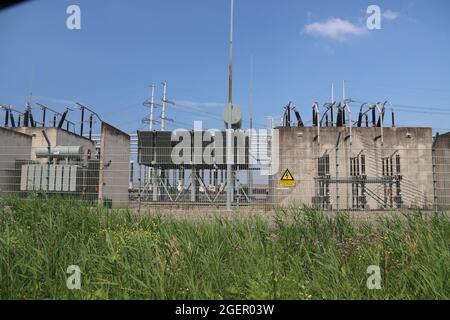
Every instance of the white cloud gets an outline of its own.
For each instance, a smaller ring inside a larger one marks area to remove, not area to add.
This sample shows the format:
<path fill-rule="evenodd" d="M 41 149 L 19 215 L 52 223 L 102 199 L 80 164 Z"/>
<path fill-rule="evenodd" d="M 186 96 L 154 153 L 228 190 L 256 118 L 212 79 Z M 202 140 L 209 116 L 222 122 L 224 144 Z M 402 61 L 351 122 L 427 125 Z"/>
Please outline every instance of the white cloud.
<path fill-rule="evenodd" d="M 389 10 L 384 11 L 382 14 L 382 16 L 388 20 L 395 20 L 401 15 L 397 12 L 395 12 L 388 9 Z"/>
<path fill-rule="evenodd" d="M 349 36 L 358 36 L 366 34 L 368 31 L 365 26 L 358 26 L 349 21 L 338 18 L 331 18 L 324 22 L 317 22 L 309 24 L 304 27 L 304 32 L 308 34 L 314 34 L 330 38 L 337 40 L 345 40 Z"/>

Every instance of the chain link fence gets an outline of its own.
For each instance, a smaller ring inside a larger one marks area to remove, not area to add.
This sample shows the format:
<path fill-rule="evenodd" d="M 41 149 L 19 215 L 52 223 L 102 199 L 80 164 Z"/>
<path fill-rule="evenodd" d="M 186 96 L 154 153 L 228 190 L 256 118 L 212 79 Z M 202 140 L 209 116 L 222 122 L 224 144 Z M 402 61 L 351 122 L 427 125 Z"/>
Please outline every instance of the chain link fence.
<path fill-rule="evenodd" d="M 275 174 L 267 174 L 265 165 L 236 164 L 232 166 L 232 203 L 233 207 L 270 208 L 277 206 L 287 206 L 293 203 L 302 204 L 325 210 L 393 210 L 405 208 L 417 208 L 425 210 L 447 210 L 450 206 L 450 149 L 365 149 L 346 152 L 337 149 L 324 151 L 318 157 L 314 151 L 296 148 L 288 155 L 279 160 L 279 168 Z M 114 159 L 102 163 L 99 154 L 86 154 L 78 147 L 56 147 L 52 149 L 0 145 L 0 197 L 16 195 L 23 197 L 33 194 L 47 197 L 54 195 L 79 199 L 89 203 L 110 206 L 140 208 L 148 206 L 214 206 L 224 209 L 227 198 L 227 169 L 225 164 L 175 164 L 171 159 L 173 147 L 152 149 L 156 158 L 150 162 L 142 161 L 142 152 L 127 154 L 109 154 Z"/>

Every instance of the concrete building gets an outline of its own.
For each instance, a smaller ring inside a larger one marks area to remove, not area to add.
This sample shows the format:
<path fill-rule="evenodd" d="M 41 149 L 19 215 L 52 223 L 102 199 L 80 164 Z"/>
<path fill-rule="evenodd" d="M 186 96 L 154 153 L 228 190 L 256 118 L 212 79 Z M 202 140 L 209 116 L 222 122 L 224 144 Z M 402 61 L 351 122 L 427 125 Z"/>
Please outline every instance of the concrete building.
<path fill-rule="evenodd" d="M 5 197 L 16 191 L 20 182 L 19 172 L 16 166 L 16 161 L 24 161 L 30 159 L 32 151 L 32 141 L 33 137 L 30 135 L 14 131 L 1 127 L 0 128 L 0 197 Z"/>
<path fill-rule="evenodd" d="M 13 193 L 22 194 L 37 191 L 73 196 L 91 202 L 98 202 L 107 206 L 124 207 L 128 206 L 128 188 L 130 153 L 130 136 L 102 121 L 99 147 L 95 141 L 61 128 L 53 127 L 20 127 L 8 128 L 0 127 L 0 196 L 4 197 Z M 44 130 L 52 149 L 48 153 L 48 143 L 44 135 Z"/>
<path fill-rule="evenodd" d="M 276 127 L 279 138 L 279 169 L 277 174 L 271 176 L 269 180 L 269 202 L 276 204 L 288 204 L 292 202 L 328 209 L 378 209 L 419 207 L 424 208 L 431 208 L 433 203 L 432 142 L 432 128 L 362 127 L 319 127 L 311 127 Z M 295 183 L 286 184 L 281 181 L 285 170 L 289 170 Z"/>

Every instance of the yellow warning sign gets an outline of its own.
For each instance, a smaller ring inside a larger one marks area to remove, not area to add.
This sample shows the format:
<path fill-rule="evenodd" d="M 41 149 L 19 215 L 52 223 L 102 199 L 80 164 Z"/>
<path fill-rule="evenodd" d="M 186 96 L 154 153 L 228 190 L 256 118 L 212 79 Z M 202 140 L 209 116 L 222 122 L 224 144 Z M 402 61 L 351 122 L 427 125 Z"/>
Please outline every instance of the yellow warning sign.
<path fill-rule="evenodd" d="M 280 187 L 295 187 L 296 185 L 295 179 L 293 177 L 289 169 L 286 169 L 280 181 Z"/>

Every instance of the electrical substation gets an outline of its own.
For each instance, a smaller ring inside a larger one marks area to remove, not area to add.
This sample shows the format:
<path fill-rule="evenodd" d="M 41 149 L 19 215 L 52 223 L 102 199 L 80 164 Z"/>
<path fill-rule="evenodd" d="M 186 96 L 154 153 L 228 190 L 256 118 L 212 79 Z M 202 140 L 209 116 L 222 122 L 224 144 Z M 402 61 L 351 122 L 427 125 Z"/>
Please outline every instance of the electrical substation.
<path fill-rule="evenodd" d="M 253 118 L 250 105 L 248 116 L 233 102 L 232 61 L 233 35 L 233 1 L 231 1 L 229 55 L 228 102 L 219 120 L 223 122 L 223 130 L 207 130 L 194 125 L 193 129 L 167 130 L 166 125 L 176 103 L 168 99 L 166 82 L 162 83 L 161 103 L 155 101 L 155 85 L 151 86 L 150 99 L 143 104 L 150 110 L 145 119 L 148 129 L 126 133 L 102 120 L 100 115 L 92 108 L 77 102 L 61 110 L 39 103 L 27 103 L 23 110 L 11 105 L 1 105 L 0 120 L 0 197 L 15 195 L 26 196 L 32 193 L 72 197 L 108 207 L 197 206 L 203 205 L 214 206 L 230 210 L 234 207 L 262 207 L 286 206 L 295 203 L 325 210 L 394 210 L 408 208 L 447 210 L 450 206 L 450 133 L 433 136 L 432 128 L 398 126 L 395 106 L 388 101 L 371 103 L 347 98 L 344 81 L 341 101 L 335 101 L 333 87 L 330 101 L 321 104 L 315 102 L 308 106 L 297 106 L 292 102 L 278 109 L 283 115 L 269 118 L 267 127 L 253 128 Z M 196 110 L 200 120 L 209 112 Z M 155 116 L 157 106 L 161 108 L 160 117 Z"/>
<path fill-rule="evenodd" d="M 128 181 L 129 173 L 128 164 L 130 160 L 130 136 L 105 122 L 93 111 L 87 107 L 79 104 L 81 119 L 79 130 L 67 117 L 70 109 L 60 113 L 41 104 L 37 104 L 42 114 L 42 121 L 35 120 L 31 107 L 27 105 L 23 114 L 10 106 L 2 106 L 4 113 L 4 126 L 0 127 L 1 170 L 0 181 L 0 195 L 4 197 L 15 194 L 25 196 L 31 193 L 39 193 L 53 195 L 67 196 L 87 201 L 94 204 L 98 202 L 110 206 L 124 206 L 128 201 Z M 89 115 L 87 123 L 89 127 L 88 132 L 84 132 L 84 115 Z M 94 129 L 100 131 L 99 139 L 94 141 L 92 133 Z M 45 118 L 51 113 L 50 121 Z"/>
<path fill-rule="evenodd" d="M 54 111 L 46 121 L 51 109 L 39 104 L 42 121 L 37 121 L 28 104 L 22 114 L 11 106 L 2 106 L 4 118 L 0 129 L 1 145 L 1 192 L 3 197 L 13 193 L 24 195 L 34 192 L 71 196 L 94 203 L 122 207 L 141 205 L 204 205 L 225 206 L 228 200 L 227 190 L 231 189 L 231 206 L 288 205 L 294 202 L 326 210 L 387 210 L 417 207 L 427 209 L 449 207 L 447 189 L 450 154 L 449 133 L 433 137 L 431 128 L 396 127 L 394 106 L 388 103 L 363 104 L 358 108 L 350 108 L 357 102 L 346 100 L 342 102 L 325 103 L 321 109 L 315 102 L 310 109 L 311 126 L 305 126 L 299 109 L 288 103 L 278 125 L 273 122 L 264 135 L 235 126 L 230 135 L 232 139 L 232 177 L 228 180 L 228 131 L 195 130 L 162 130 L 140 131 L 131 136 L 102 121 L 95 112 L 80 104 L 80 119 L 87 119 L 87 132 L 82 126 L 74 127 L 68 119 L 69 109 L 61 113 Z M 240 112 L 236 112 L 235 123 L 243 123 Z M 258 178 L 264 170 L 268 172 L 262 180 Z M 290 181 L 282 182 L 287 171 Z M 100 134 L 93 134 L 93 130 L 100 130 Z"/>

